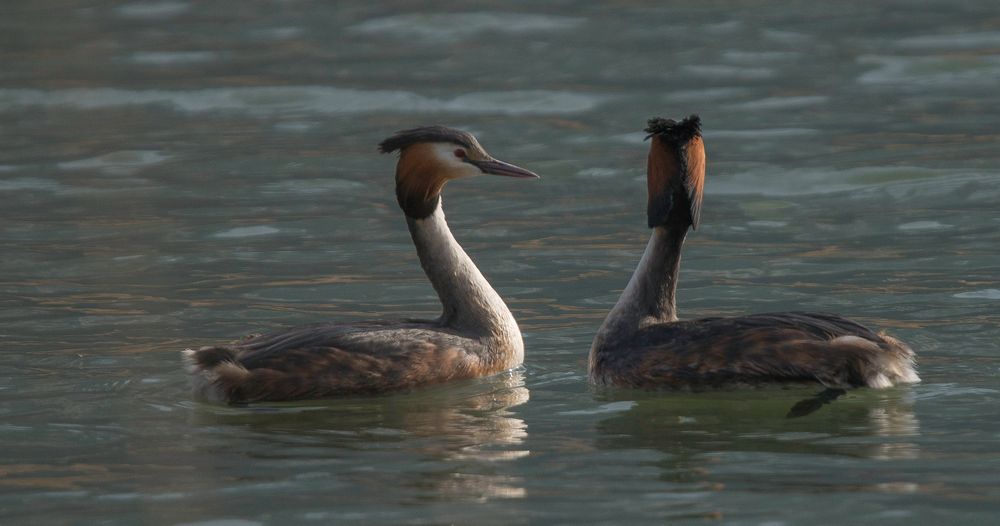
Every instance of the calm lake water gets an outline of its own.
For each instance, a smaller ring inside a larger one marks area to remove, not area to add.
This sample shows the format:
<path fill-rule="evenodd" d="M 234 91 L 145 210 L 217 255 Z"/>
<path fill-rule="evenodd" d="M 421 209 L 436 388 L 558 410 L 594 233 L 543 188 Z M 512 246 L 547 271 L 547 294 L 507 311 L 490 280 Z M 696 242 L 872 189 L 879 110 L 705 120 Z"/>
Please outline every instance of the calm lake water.
<path fill-rule="evenodd" d="M 994 1 L 846 2 L 494 2 L 474 7 L 462 2 L 352 2 L 164 2 L 9 2 L 0 13 L 0 524 L 291 524 L 996 524 L 1000 506 L 1000 14 Z M 473 131 L 493 154 L 542 174 L 539 182 L 484 178 L 450 184 L 444 200 L 454 233 L 509 303 L 526 337 L 526 366 L 512 374 L 388 397 L 227 408 L 193 402 L 178 350 L 233 339 L 246 333 L 308 322 L 437 315 L 436 297 L 422 274 L 393 194 L 393 158 L 376 154 L 375 144 L 395 130 L 435 122 Z M 833 311 L 890 331 L 917 349 L 923 384 L 880 391 L 858 390 L 804 418 L 786 419 L 787 409 L 816 389 L 767 390 L 693 395 L 594 390 L 584 381 L 590 338 L 624 286 L 645 244 L 645 119 L 702 115 L 709 159 L 702 227 L 688 237 L 679 296 L 682 317 L 800 309 Z"/>

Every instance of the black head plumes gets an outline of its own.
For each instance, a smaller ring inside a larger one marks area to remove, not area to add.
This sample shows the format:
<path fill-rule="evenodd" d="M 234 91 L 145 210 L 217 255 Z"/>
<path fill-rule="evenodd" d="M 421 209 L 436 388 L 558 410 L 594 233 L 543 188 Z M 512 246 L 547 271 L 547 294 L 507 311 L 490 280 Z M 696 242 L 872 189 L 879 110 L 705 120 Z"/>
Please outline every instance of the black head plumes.
<path fill-rule="evenodd" d="M 472 148 L 476 141 L 471 134 L 460 130 L 435 125 L 398 131 L 393 135 L 379 143 L 378 148 L 381 153 L 390 153 L 397 150 L 402 150 L 414 144 L 439 142 L 448 142 L 468 148 Z"/>
<path fill-rule="evenodd" d="M 649 195 L 647 214 L 649 227 L 671 225 L 697 228 L 700 218 L 705 170 L 705 155 L 700 126 L 701 122 L 698 115 L 692 115 L 678 122 L 672 119 L 658 118 L 650 119 L 644 131 L 648 134 L 646 139 L 654 138 L 650 151 L 647 172 Z"/>
<path fill-rule="evenodd" d="M 648 135 L 644 138 L 647 139 L 656 135 L 670 142 L 681 145 L 686 143 L 695 137 L 701 135 L 701 122 L 700 118 L 697 114 L 693 114 L 679 122 L 672 119 L 657 117 L 648 120 L 647 126 L 644 130 Z"/>

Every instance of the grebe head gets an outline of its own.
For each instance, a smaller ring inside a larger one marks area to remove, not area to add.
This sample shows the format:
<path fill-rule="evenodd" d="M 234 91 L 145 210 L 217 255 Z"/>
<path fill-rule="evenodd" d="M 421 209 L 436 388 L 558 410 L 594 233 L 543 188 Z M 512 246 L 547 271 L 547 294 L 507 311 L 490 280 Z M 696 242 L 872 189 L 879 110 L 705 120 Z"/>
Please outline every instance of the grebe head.
<path fill-rule="evenodd" d="M 443 186 L 450 180 L 486 174 L 523 178 L 539 178 L 533 172 L 496 159 L 487 153 L 474 136 L 466 132 L 440 126 L 427 126 L 400 131 L 379 143 L 379 152 L 388 153 L 399 150 L 400 156 L 396 171 L 396 184 L 397 198 L 401 207 L 408 216 L 418 219 L 428 217 L 437 206 Z"/>
<path fill-rule="evenodd" d="M 648 134 L 647 139 L 652 138 L 648 159 L 647 170 L 648 198 L 647 215 L 649 227 L 680 225 L 696 228 L 699 222 L 706 162 L 705 151 L 700 129 L 700 117 L 692 115 L 678 122 L 671 119 L 657 118 L 650 119 L 645 130 Z"/>

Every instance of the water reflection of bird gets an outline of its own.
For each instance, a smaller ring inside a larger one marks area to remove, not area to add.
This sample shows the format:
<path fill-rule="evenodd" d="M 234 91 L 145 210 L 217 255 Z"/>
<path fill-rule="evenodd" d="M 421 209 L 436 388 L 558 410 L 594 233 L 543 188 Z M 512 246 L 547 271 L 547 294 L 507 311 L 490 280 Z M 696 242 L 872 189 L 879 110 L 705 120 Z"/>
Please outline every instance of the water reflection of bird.
<path fill-rule="evenodd" d="M 184 463 L 189 466 L 170 482 L 197 488 L 225 484 L 222 479 L 257 479 L 266 471 L 269 483 L 293 488 L 301 495 L 321 494 L 333 487 L 377 487 L 380 502 L 425 502 L 486 501 L 524 497 L 526 481 L 502 466 L 528 456 L 528 426 L 517 408 L 528 402 L 531 394 L 525 385 L 523 367 L 512 371 L 455 385 L 439 385 L 404 394 L 370 397 L 354 397 L 332 401 L 304 401 L 292 404 L 256 404 L 246 407 L 199 406 L 189 413 L 193 424 L 218 431 L 191 437 Z M 228 466 L 224 471 L 208 460 L 222 448 L 242 458 L 255 458 L 263 461 Z M 341 513 L 358 503 L 358 495 L 342 491 L 328 502 Z"/>
<path fill-rule="evenodd" d="M 396 173 L 396 193 L 423 268 L 443 304 L 443 314 L 436 320 L 373 321 L 350 324 L 334 323 L 313 324 L 247 338 L 229 346 L 216 346 L 184 351 L 184 359 L 194 378 L 195 395 L 213 401 L 238 402 L 290 400 L 398 391 L 424 385 L 495 374 L 519 365 L 523 359 L 523 342 L 517 323 L 504 303 L 452 235 L 445 220 L 440 195 L 445 184 L 450 180 L 486 174 L 535 179 L 534 173 L 491 157 L 471 134 L 434 125 L 402 131 L 379 143 L 381 153 L 400 152 Z"/>
<path fill-rule="evenodd" d="M 728 484 L 745 482 L 717 462 L 718 456 L 736 453 L 765 453 L 783 456 L 791 462 L 807 458 L 910 459 L 920 457 L 921 451 L 915 439 L 920 435 L 920 423 L 913 411 L 913 400 L 905 393 L 886 391 L 870 391 L 843 399 L 840 411 L 819 413 L 808 419 L 788 419 L 783 416 L 788 404 L 800 396 L 797 389 L 772 389 L 748 393 L 720 392 L 650 397 L 641 393 L 631 393 L 628 398 L 636 398 L 627 410 L 615 413 L 597 423 L 598 436 L 595 445 L 599 450 L 656 450 L 669 454 L 659 463 L 665 479 L 677 482 L 718 483 Z M 786 484 L 796 473 L 777 473 L 773 468 L 765 479 L 753 479 L 760 484 Z M 774 461 L 774 457 L 759 457 L 766 464 Z"/>
<path fill-rule="evenodd" d="M 689 227 L 698 227 L 706 160 L 699 118 L 694 115 L 679 122 L 659 118 L 650 120 L 646 131 L 652 139 L 648 159 L 648 223 L 654 232 L 627 287 L 606 318 L 593 342 L 589 363 L 590 377 L 594 383 L 642 388 L 688 388 L 739 387 L 773 383 L 818 383 L 833 389 L 861 387 L 886 388 L 898 383 L 919 382 L 913 363 L 913 352 L 907 345 L 883 333 L 877 333 L 853 321 L 825 313 L 787 312 L 678 321 L 675 298 L 682 245 Z"/>

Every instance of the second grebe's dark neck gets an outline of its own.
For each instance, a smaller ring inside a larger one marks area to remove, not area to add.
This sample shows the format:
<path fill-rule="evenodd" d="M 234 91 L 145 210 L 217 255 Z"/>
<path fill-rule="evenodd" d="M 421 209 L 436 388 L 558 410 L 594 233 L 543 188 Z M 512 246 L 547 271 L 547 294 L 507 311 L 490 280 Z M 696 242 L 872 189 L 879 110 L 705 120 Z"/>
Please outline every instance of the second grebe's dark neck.
<path fill-rule="evenodd" d="M 688 229 L 687 225 L 681 226 L 666 225 L 654 227 L 644 253 L 624 291 L 616 304 L 609 313 L 599 333 L 610 337 L 616 334 L 632 334 L 640 328 L 652 324 L 678 320 L 675 299 L 681 256 L 681 249 Z"/>
<path fill-rule="evenodd" d="M 681 251 L 688 227 L 658 226 L 653 229 L 646 249 L 621 299 L 628 299 L 639 314 L 653 322 L 677 321 L 677 314 L 675 297 L 681 258 Z"/>

